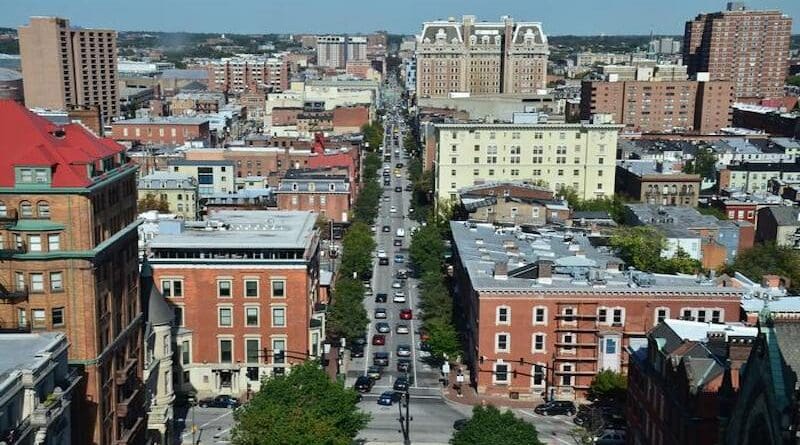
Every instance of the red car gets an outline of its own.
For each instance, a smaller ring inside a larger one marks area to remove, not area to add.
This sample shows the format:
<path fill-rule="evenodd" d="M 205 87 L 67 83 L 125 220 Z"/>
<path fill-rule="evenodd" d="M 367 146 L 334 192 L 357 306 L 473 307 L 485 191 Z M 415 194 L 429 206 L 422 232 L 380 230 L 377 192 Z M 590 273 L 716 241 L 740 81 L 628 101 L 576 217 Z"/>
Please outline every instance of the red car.
<path fill-rule="evenodd" d="M 407 320 L 413 319 L 412 318 L 412 310 L 410 309 L 402 309 L 400 312 L 400 319 Z"/>
<path fill-rule="evenodd" d="M 372 338 L 372 344 L 375 345 L 385 345 L 385 336 L 383 335 L 374 335 Z"/>

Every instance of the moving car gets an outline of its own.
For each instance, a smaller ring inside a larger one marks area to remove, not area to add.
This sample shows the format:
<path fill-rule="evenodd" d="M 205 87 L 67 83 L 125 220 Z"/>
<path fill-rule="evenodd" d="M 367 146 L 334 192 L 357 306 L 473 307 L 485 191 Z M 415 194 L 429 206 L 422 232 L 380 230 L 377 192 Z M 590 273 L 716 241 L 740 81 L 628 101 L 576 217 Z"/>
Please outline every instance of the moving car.
<path fill-rule="evenodd" d="M 392 391 L 384 391 L 380 396 L 377 401 L 378 405 L 388 406 L 392 406 L 392 403 L 399 402 L 401 397 L 400 393 Z"/>
<path fill-rule="evenodd" d="M 574 403 L 570 401 L 549 401 L 535 407 L 534 412 L 537 414 L 549 416 L 554 415 L 576 415 L 577 409 Z"/>
<path fill-rule="evenodd" d="M 398 372 L 410 372 L 411 370 L 411 361 L 408 359 L 399 359 L 396 366 Z"/>
<path fill-rule="evenodd" d="M 372 344 L 375 345 L 385 345 L 386 340 L 384 335 L 377 334 L 372 336 Z"/>
<path fill-rule="evenodd" d="M 394 281 L 391 287 L 394 289 L 398 289 L 402 288 L 402 284 L 398 281 Z M 396 296 L 396 293 L 395 294 Z"/>
<path fill-rule="evenodd" d="M 411 356 L 411 349 L 410 345 L 398 345 L 396 349 L 397 356 L 400 357 L 407 357 Z"/>
<path fill-rule="evenodd" d="M 402 187 L 400 186 L 396 186 L 394 190 L 396 192 L 402 192 Z"/>
<path fill-rule="evenodd" d="M 364 349 L 363 345 L 357 344 L 351 344 L 349 350 L 350 348 L 350 354 L 351 358 L 359 358 L 364 356 Z"/>
<path fill-rule="evenodd" d="M 413 191 L 413 186 L 410 184 L 409 184 L 405 186 L 405 191 L 409 191 L 407 192 Z"/>
<path fill-rule="evenodd" d="M 398 228 L 396 231 L 396 236 L 399 238 L 401 238 L 405 236 L 405 229 L 403 228 Z"/>
<path fill-rule="evenodd" d="M 406 320 L 410 320 L 413 318 L 412 314 L 412 310 L 408 308 L 400 310 L 400 319 Z"/>
<path fill-rule="evenodd" d="M 380 266 L 389 265 L 389 259 L 385 257 L 381 258 L 379 258 L 379 264 Z"/>
<path fill-rule="evenodd" d="M 395 381 L 393 385 L 393 389 L 396 391 L 406 391 L 409 387 L 409 383 L 407 378 L 405 377 L 398 377 Z"/>
<path fill-rule="evenodd" d="M 386 258 L 387 256 L 386 252 L 383 248 L 379 248 L 377 251 L 377 254 L 378 258 Z"/>
<path fill-rule="evenodd" d="M 394 257 L 394 262 L 397 264 L 403 264 L 405 259 L 404 255 L 398 254 L 397 253 Z"/>
<path fill-rule="evenodd" d="M 410 330 L 408 326 L 403 324 L 398 324 L 396 327 L 395 332 L 398 334 L 409 334 Z"/>
<path fill-rule="evenodd" d="M 359 392 L 365 393 L 370 392 L 373 386 L 374 382 L 368 375 L 363 375 L 358 377 L 354 385 L 354 389 Z"/>
<path fill-rule="evenodd" d="M 393 298 L 393 302 L 396 303 L 405 303 L 406 301 L 406 297 L 404 293 L 405 292 L 395 292 Z"/>
<path fill-rule="evenodd" d="M 383 367 L 388 366 L 389 362 L 389 352 L 380 351 L 373 354 L 373 363 L 375 366 L 379 366 Z"/>
<path fill-rule="evenodd" d="M 391 206 L 389 211 L 391 212 L 389 213 L 397 213 L 397 208 L 395 206 Z"/>
<path fill-rule="evenodd" d="M 367 370 L 367 375 L 370 379 L 374 380 L 378 380 L 381 379 L 382 375 L 382 367 L 373 365 L 374 366 L 369 366 Z"/>
<path fill-rule="evenodd" d="M 399 247 L 402 246 L 402 240 L 400 239 L 394 239 L 393 244 L 393 246 Z"/>
<path fill-rule="evenodd" d="M 206 398 L 202 399 L 198 402 L 198 406 L 202 407 L 223 408 L 236 408 L 240 406 L 240 402 L 235 398 L 231 396 L 227 395 L 219 395 L 215 397 Z"/>
<path fill-rule="evenodd" d="M 388 333 L 392 330 L 391 329 L 389 324 L 385 322 L 378 322 L 380 323 L 376 323 L 376 331 L 382 334 Z"/>
<path fill-rule="evenodd" d="M 385 225 L 383 226 L 382 227 L 382 232 L 386 233 L 391 232 L 391 227 L 389 225 Z"/>
<path fill-rule="evenodd" d="M 379 293 L 375 295 L 375 300 L 373 300 L 377 303 L 386 303 L 388 298 L 388 295 L 385 293 Z"/>
<path fill-rule="evenodd" d="M 387 313 L 385 308 L 376 308 L 374 311 L 374 318 L 377 319 L 386 319 L 387 317 Z"/>
<path fill-rule="evenodd" d="M 408 274 L 407 270 L 403 269 L 399 269 L 397 270 L 395 278 L 400 279 L 406 279 L 408 278 Z"/>

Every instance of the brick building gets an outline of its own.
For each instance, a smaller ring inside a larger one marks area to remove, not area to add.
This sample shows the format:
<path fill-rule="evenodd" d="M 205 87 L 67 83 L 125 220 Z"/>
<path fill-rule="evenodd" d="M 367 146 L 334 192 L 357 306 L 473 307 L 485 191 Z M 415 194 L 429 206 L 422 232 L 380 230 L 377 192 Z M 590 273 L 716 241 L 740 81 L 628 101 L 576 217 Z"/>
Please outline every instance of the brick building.
<path fill-rule="evenodd" d="M 299 107 L 274 107 L 272 110 L 272 126 L 286 126 L 297 125 L 298 116 L 303 113 L 303 109 Z"/>
<path fill-rule="evenodd" d="M 539 22 L 515 22 L 511 17 L 503 17 L 500 22 L 476 21 L 476 16 L 464 16 L 460 23 L 454 20 L 425 22 L 416 46 L 417 74 L 417 97 L 446 97 L 453 92 L 468 92 L 474 95 L 499 94 L 533 94 L 546 87 L 547 64 L 549 52 L 547 38 Z"/>
<path fill-rule="evenodd" d="M 370 123 L 371 119 L 369 107 L 357 106 L 355 107 L 339 107 L 333 110 L 332 122 L 333 134 L 360 133 L 362 126 Z"/>
<path fill-rule="evenodd" d="M 655 133 L 679 131 L 705 134 L 718 132 L 722 128 L 731 126 L 731 106 L 733 102 L 733 83 L 724 81 L 702 82 L 684 80 L 682 81 L 622 81 L 618 82 L 598 81 L 586 81 L 582 82 L 580 117 L 586 121 L 592 114 L 603 113 L 612 114 L 614 122 L 624 124 L 629 131 Z"/>
<path fill-rule="evenodd" d="M 79 367 L 84 376 L 84 382 L 76 397 L 74 410 L 80 417 L 73 430 L 73 443 L 120 444 L 143 444 L 146 421 L 145 396 L 142 386 L 142 325 L 138 285 L 136 198 L 136 166 L 126 158 L 123 147 L 109 139 L 98 138 L 78 124 L 58 126 L 30 112 L 15 102 L 0 100 L 0 217 L 4 222 L 0 231 L 0 261 L 4 267 L 0 277 L 0 328 L 7 331 L 55 330 L 65 332 L 70 342 L 69 362 Z"/>
<path fill-rule="evenodd" d="M 782 97 L 785 78 L 787 77 L 792 19 L 778 11 L 764 11 L 746 10 L 741 2 L 730 2 L 726 11 L 698 15 L 695 19 L 686 22 L 683 49 L 683 61 L 688 67 L 688 74 L 709 73 L 711 80 L 726 80 L 734 83 L 734 95 L 737 101 L 750 99 Z"/>
<path fill-rule="evenodd" d="M 351 193 L 348 175 L 341 175 L 329 174 L 323 171 L 313 170 L 307 171 L 289 170 L 280 182 L 275 191 L 278 210 L 307 211 L 312 211 L 337 223 L 348 223 L 350 219 L 350 210 L 353 197 Z"/>
<path fill-rule="evenodd" d="M 196 114 L 209 114 L 218 113 L 225 103 L 225 96 L 221 93 L 211 93 L 207 92 L 197 93 L 180 93 L 167 99 L 170 115 L 175 116 L 192 116 Z"/>
<path fill-rule="evenodd" d="M 454 243 L 454 272 L 457 304 L 462 308 L 464 320 L 465 361 L 469 367 L 471 380 L 480 394 L 506 395 L 516 398 L 535 398 L 545 392 L 558 398 L 584 397 L 594 375 L 603 368 L 626 373 L 630 361 L 625 347 L 644 339 L 646 332 L 660 321 L 672 317 L 693 318 L 701 322 L 720 323 L 739 318 L 740 289 L 718 287 L 713 281 L 698 282 L 696 277 L 645 274 L 637 271 L 625 271 L 621 260 L 593 248 L 588 237 L 561 232 L 545 234 L 497 233 L 494 227 L 453 221 L 451 225 Z"/>
<path fill-rule="evenodd" d="M 19 28 L 19 42 L 26 107 L 66 110 L 74 106 L 97 106 L 101 112 L 103 122 L 107 124 L 119 114 L 119 90 L 117 78 L 117 33 L 113 30 L 70 27 L 68 19 L 53 17 L 32 17 L 29 24 Z"/>
<path fill-rule="evenodd" d="M 112 138 L 118 141 L 129 141 L 141 144 L 180 146 L 191 141 L 202 141 L 206 146 L 211 145 L 212 137 L 208 119 L 197 117 L 162 117 L 158 118 L 143 118 L 120 120 L 112 123 Z"/>
<path fill-rule="evenodd" d="M 194 390 L 201 394 L 231 394 L 239 396 L 258 390 L 263 376 L 284 372 L 285 368 L 311 357 L 321 357 L 324 337 L 324 315 L 316 311 L 319 295 L 319 238 L 315 228 L 316 214 L 309 212 L 237 211 L 218 211 L 206 228 L 192 229 L 177 220 L 167 234 L 164 230 L 152 241 L 150 259 L 156 284 L 174 308 L 179 329 L 176 340 L 179 350 L 179 386 L 184 390 Z"/>
<path fill-rule="evenodd" d="M 551 209 L 552 203 L 564 208 L 564 203 L 554 200 L 554 193 L 546 188 L 524 183 L 506 182 L 493 182 L 462 188 L 459 192 L 460 203 L 469 220 L 496 224 L 541 226 L 552 220 L 554 216 Z M 555 215 L 556 219 L 564 220 L 568 218 L 568 208 L 565 214 Z"/>
<path fill-rule="evenodd" d="M 630 360 L 626 414 L 629 424 L 629 444 L 700 445 L 720 443 L 721 402 L 734 396 L 740 379 L 733 380 L 728 391 L 723 390 L 723 381 L 732 374 L 738 374 L 751 351 L 758 329 L 739 325 L 712 324 L 678 319 L 665 319 L 647 333 L 647 344 L 630 346 L 629 351 Z"/>
<path fill-rule="evenodd" d="M 250 57 L 235 57 L 216 60 L 200 67 L 208 72 L 208 86 L 210 91 L 223 92 L 239 95 L 247 92 L 257 91 L 280 92 L 289 88 L 290 71 L 288 62 L 282 57 L 270 58 L 252 56 Z"/>
<path fill-rule="evenodd" d="M 672 164 L 660 161 L 638 160 L 617 161 L 616 181 L 615 186 L 616 194 L 624 194 L 639 202 L 669 206 L 680 206 L 697 207 L 701 185 L 700 174 L 687 174 L 674 169 Z"/>

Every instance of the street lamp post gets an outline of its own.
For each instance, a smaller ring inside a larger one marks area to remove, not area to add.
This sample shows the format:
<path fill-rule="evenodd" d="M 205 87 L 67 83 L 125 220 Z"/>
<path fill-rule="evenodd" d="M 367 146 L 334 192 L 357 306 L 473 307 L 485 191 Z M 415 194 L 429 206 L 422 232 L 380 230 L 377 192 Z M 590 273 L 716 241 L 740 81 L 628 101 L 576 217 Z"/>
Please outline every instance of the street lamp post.
<path fill-rule="evenodd" d="M 410 416 L 410 395 L 409 390 L 407 387 L 398 405 L 399 415 L 400 415 L 399 419 L 402 435 L 403 433 L 403 441 L 404 445 L 411 445 L 410 436 L 410 421 L 413 420 Z M 403 409 L 405 406 L 405 415 L 403 415 Z"/>

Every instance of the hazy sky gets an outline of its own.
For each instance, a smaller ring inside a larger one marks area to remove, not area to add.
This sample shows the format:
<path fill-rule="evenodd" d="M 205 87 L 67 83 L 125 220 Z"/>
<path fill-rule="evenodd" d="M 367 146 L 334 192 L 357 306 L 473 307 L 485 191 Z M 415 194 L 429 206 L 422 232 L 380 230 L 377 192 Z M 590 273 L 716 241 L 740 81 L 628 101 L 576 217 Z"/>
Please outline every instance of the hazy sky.
<path fill-rule="evenodd" d="M 483 20 L 495 20 L 502 15 L 510 15 L 516 18 L 543 22 L 546 33 L 554 35 L 569 34 L 647 34 L 652 30 L 657 34 L 682 34 L 685 21 L 700 12 L 718 11 L 725 7 L 725 1 L 709 0 L 0 0 L 0 26 L 15 27 L 25 23 L 30 15 L 57 15 L 69 18 L 74 25 L 90 27 L 108 27 L 120 30 L 139 30 L 252 33 L 291 33 L 364 32 L 381 29 L 396 33 L 416 33 L 422 21 L 471 14 Z M 746 3 L 752 9 L 777 8 L 794 18 L 793 33 L 800 33 L 800 0 L 752 0 Z"/>

